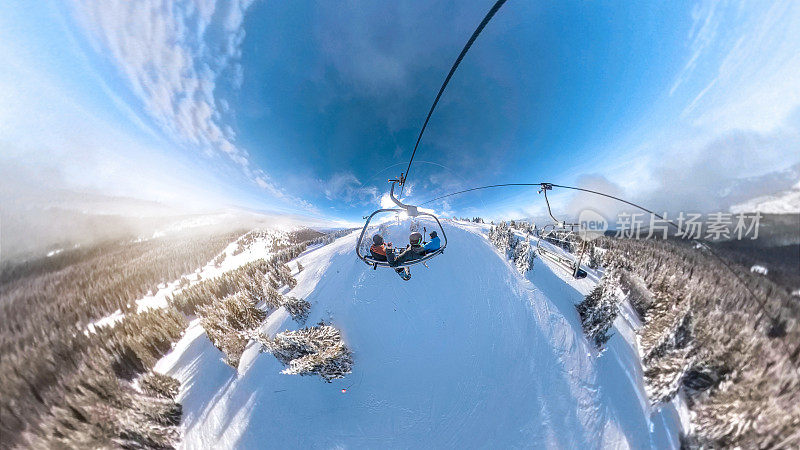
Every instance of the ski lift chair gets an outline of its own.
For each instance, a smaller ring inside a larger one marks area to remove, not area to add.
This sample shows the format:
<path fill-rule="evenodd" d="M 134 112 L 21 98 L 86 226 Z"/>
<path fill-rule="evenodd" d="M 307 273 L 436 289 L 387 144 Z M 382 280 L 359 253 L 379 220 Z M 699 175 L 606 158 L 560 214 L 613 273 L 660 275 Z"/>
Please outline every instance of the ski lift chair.
<path fill-rule="evenodd" d="M 408 267 L 419 264 L 427 266 L 426 262 L 443 253 L 447 245 L 447 236 L 438 218 L 433 214 L 420 211 L 416 206 L 404 204 L 394 197 L 394 192 L 395 184 L 404 182 L 402 174 L 399 179 L 388 180 L 391 184 L 390 197 L 398 207 L 396 208 L 386 208 L 378 209 L 367 217 L 364 226 L 356 244 L 356 251 L 358 258 L 375 269 L 378 267 L 385 267 L 395 269 Z M 441 244 L 440 248 L 421 257 L 400 264 L 390 265 L 388 261 L 375 259 L 369 254 L 362 253 L 362 247 L 364 238 L 372 220 L 377 215 L 383 213 L 405 213 L 410 217 L 428 217 L 434 220 L 439 229 L 438 233 L 441 238 Z"/>
<path fill-rule="evenodd" d="M 583 254 L 583 249 L 577 260 L 569 249 L 574 249 L 582 244 L 579 237 L 572 229 L 564 227 L 558 227 L 553 224 L 548 224 L 543 227 L 537 245 L 537 252 L 544 257 L 555 263 L 560 267 L 570 272 L 576 278 L 586 278 L 587 272 L 579 267 Z M 545 246 L 542 242 L 546 242 Z"/>
<path fill-rule="evenodd" d="M 552 213 L 547 195 L 547 191 L 552 189 L 551 183 L 543 183 L 539 192 L 544 194 L 548 212 L 554 223 L 545 225 L 540 231 L 537 246 L 537 252 L 544 257 L 555 263 L 558 266 L 570 272 L 574 278 L 580 279 L 587 277 L 587 272 L 580 267 L 581 262 L 585 248 L 582 240 L 575 230 L 578 224 L 570 223 L 570 224 L 557 220 Z M 581 247 L 581 253 L 576 259 L 573 253 L 573 249 Z M 547 242 L 550 245 L 542 245 L 543 241 Z"/>

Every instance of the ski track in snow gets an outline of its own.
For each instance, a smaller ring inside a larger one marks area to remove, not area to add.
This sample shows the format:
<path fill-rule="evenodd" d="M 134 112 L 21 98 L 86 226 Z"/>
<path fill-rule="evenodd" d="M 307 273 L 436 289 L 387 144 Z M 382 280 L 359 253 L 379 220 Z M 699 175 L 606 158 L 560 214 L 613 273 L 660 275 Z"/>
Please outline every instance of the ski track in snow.
<path fill-rule="evenodd" d="M 298 257 L 305 269 L 296 276 L 298 285 L 287 294 L 305 298 L 313 304 L 308 324 L 324 319 L 340 329 L 354 356 L 353 374 L 329 384 L 319 378 L 280 374 L 283 367 L 271 354 L 259 353 L 258 343 L 249 344 L 237 371 L 226 365 L 195 319 L 174 349 L 157 364 L 156 370 L 180 379 L 185 448 L 342 447 L 482 448 L 535 447 L 562 448 L 676 448 L 680 418 L 661 411 L 650 413 L 642 382 L 642 374 L 635 343 L 634 324 L 624 311 L 616 321 L 620 330 L 608 341 L 608 350 L 599 357 L 584 337 L 574 305 L 595 286 L 592 279 L 576 280 L 539 257 L 524 278 L 483 236 L 486 226 L 450 222 L 444 225 L 450 242 L 444 254 L 428 262 L 430 267 L 413 266 L 411 282 L 404 282 L 390 269 L 373 270 L 354 256 L 357 232 Z M 282 308 L 271 314 L 261 329 L 270 334 L 299 327 Z"/>

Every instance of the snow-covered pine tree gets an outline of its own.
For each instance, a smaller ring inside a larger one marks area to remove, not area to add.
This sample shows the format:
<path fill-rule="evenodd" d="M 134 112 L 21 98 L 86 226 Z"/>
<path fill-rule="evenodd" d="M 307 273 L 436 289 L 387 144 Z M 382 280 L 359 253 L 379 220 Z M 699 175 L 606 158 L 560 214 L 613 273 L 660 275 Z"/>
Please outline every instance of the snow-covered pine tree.
<path fill-rule="evenodd" d="M 294 320 L 300 323 L 304 323 L 308 315 L 311 306 L 309 302 L 302 298 L 290 297 L 284 296 L 274 289 L 268 286 L 266 294 L 265 302 L 273 308 L 285 307 L 292 316 Z"/>
<path fill-rule="evenodd" d="M 282 306 L 284 306 L 296 322 L 304 324 L 308 316 L 311 305 L 307 300 L 300 298 L 288 296 L 283 296 L 283 301 Z"/>
<path fill-rule="evenodd" d="M 132 390 L 126 390 L 121 399 L 127 407 L 118 411 L 106 410 L 105 414 L 114 414 L 113 419 L 99 425 L 97 435 L 102 436 L 102 431 L 108 432 L 111 427 L 118 436 L 111 442 L 122 448 L 173 448 L 178 445 L 180 438 L 180 431 L 179 427 L 182 414 L 182 406 L 173 399 L 145 393 L 138 393 Z M 73 440 L 70 446 L 91 448 L 106 447 L 99 442 L 92 443 L 84 442 L 79 446 L 80 440 Z"/>
<path fill-rule="evenodd" d="M 687 443 L 688 448 L 718 448 L 723 447 L 750 448 L 797 448 L 800 417 L 800 377 L 795 363 L 788 358 L 784 358 L 774 364 L 763 367 L 756 364 L 745 364 L 737 368 L 727 379 L 719 384 L 712 395 L 692 406 L 692 418 L 693 432 Z M 757 346 L 755 350 L 766 354 L 773 349 Z"/>
<path fill-rule="evenodd" d="M 671 398 L 677 390 L 682 393 L 691 412 L 691 428 L 680 444 L 687 448 L 796 448 L 800 439 L 797 428 L 800 423 L 800 373 L 797 369 L 797 354 L 792 352 L 799 341 L 796 301 L 759 275 L 735 268 L 733 272 L 702 248 L 677 241 L 635 240 L 599 238 L 594 244 L 608 249 L 603 258 L 604 266 L 619 273 L 621 285 L 645 325 L 638 331 L 645 369 L 646 390 L 653 404 Z M 780 332 L 773 332 L 773 318 L 764 312 L 770 312 L 784 324 Z"/>
<path fill-rule="evenodd" d="M 300 261 L 297 261 L 297 267 L 298 273 L 302 272 L 302 271 L 304 268 Z"/>
<path fill-rule="evenodd" d="M 587 295 L 583 301 L 576 306 L 581 319 L 582 327 L 588 339 L 593 342 L 597 349 L 602 350 L 604 345 L 610 337 L 608 331 L 612 325 L 619 311 L 618 306 L 620 299 L 617 284 L 611 281 L 613 279 L 610 274 L 606 274 L 602 281 Z"/>
<path fill-rule="evenodd" d="M 588 244 L 588 254 L 587 263 L 588 267 L 594 269 L 598 269 L 600 266 L 601 268 L 603 251 L 594 245 Z"/>
<path fill-rule="evenodd" d="M 672 399 L 681 387 L 684 376 L 694 362 L 690 354 L 690 348 L 673 349 L 666 350 L 657 358 L 652 359 L 649 364 L 645 367 L 645 390 L 652 405 L 655 406 L 662 402 L 666 402 Z"/>
<path fill-rule="evenodd" d="M 197 315 L 211 342 L 226 355 L 226 362 L 234 368 L 238 366 L 239 360 L 251 335 L 266 317 L 266 313 L 255 307 L 256 301 L 244 293 L 238 293 L 211 304 L 197 307 Z"/>
<path fill-rule="evenodd" d="M 266 296 L 265 301 L 270 307 L 275 308 L 279 308 L 283 302 L 282 297 L 283 297 L 276 289 L 269 285 L 266 290 Z"/>
<path fill-rule="evenodd" d="M 533 268 L 534 262 L 536 255 L 535 250 L 527 239 L 521 239 L 514 249 L 514 255 L 513 260 L 516 268 L 521 275 Z"/>
<path fill-rule="evenodd" d="M 279 286 L 283 286 L 285 285 L 290 288 L 294 288 L 298 282 L 294 278 L 291 273 L 291 269 L 287 265 L 283 264 L 275 264 L 272 268 L 272 274 L 276 279 Z"/>
<path fill-rule="evenodd" d="M 219 268 L 224 261 L 227 255 L 224 251 L 214 259 L 213 263 L 215 267 Z"/>
<path fill-rule="evenodd" d="M 287 367 L 282 373 L 289 374 L 309 375 L 316 374 L 329 382 L 333 379 L 342 378 L 351 371 L 353 361 L 351 352 L 344 343 L 339 330 L 331 326 L 320 323 L 315 326 L 293 331 L 285 331 L 272 338 L 262 335 L 257 338 L 263 347 L 262 351 L 270 352 Z"/>
<path fill-rule="evenodd" d="M 681 348 L 686 339 L 684 337 L 692 327 L 690 313 L 692 304 L 690 300 L 679 296 L 675 298 L 662 292 L 657 292 L 654 301 L 647 314 L 647 326 L 643 327 L 639 332 L 643 361 L 645 365 L 649 364 L 651 359 L 659 357 L 666 350 L 674 348 Z"/>
<path fill-rule="evenodd" d="M 519 239 L 514 235 L 513 231 L 506 222 L 502 222 L 491 228 L 489 232 L 489 239 L 492 244 L 506 254 L 507 257 L 511 257 Z"/>
<path fill-rule="evenodd" d="M 168 375 L 158 373 L 151 370 L 151 371 L 144 375 L 139 380 L 139 385 L 143 392 L 149 395 L 160 397 L 162 398 L 175 399 L 179 393 L 180 383 L 178 380 Z"/>

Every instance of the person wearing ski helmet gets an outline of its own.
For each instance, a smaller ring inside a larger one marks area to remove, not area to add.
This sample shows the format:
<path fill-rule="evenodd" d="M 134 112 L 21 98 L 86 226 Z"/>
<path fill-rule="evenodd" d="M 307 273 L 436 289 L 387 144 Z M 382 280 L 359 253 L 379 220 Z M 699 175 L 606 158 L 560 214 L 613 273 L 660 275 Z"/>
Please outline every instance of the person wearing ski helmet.
<path fill-rule="evenodd" d="M 379 234 L 375 234 L 373 237 L 373 244 L 370 248 L 370 252 L 373 259 L 377 261 L 387 261 L 387 247 L 391 248 L 391 243 L 385 244 L 383 237 Z"/>
<path fill-rule="evenodd" d="M 422 257 L 425 253 L 422 240 L 422 234 L 418 232 L 412 232 L 409 237 L 409 244 L 403 252 L 395 257 L 396 264 L 401 264 Z"/>
<path fill-rule="evenodd" d="M 430 237 L 430 241 L 424 245 L 425 254 L 434 252 L 441 247 L 440 238 L 435 230 L 430 232 L 429 237 Z"/>
<path fill-rule="evenodd" d="M 373 237 L 373 244 L 370 248 L 370 252 L 373 259 L 377 261 L 387 261 L 393 268 L 399 264 L 396 260 L 394 250 L 391 243 L 385 243 L 383 237 L 379 234 L 376 233 Z M 404 268 L 397 268 L 396 271 L 402 276 L 404 272 Z"/>

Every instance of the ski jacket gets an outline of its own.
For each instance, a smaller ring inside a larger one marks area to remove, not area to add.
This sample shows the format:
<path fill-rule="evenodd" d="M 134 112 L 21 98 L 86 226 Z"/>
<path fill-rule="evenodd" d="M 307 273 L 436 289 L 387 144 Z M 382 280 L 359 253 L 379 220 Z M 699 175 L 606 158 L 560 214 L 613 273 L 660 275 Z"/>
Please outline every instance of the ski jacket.
<path fill-rule="evenodd" d="M 439 249 L 441 245 L 440 242 L 440 238 L 437 236 L 433 238 L 426 244 L 425 243 L 424 250 L 427 252 L 433 252 Z"/>
<path fill-rule="evenodd" d="M 397 264 L 403 264 L 403 263 L 417 259 L 421 257 L 425 254 L 425 249 L 420 245 L 410 245 L 401 253 L 394 259 Z"/>
<path fill-rule="evenodd" d="M 379 245 L 372 245 L 370 249 L 370 253 L 375 260 L 382 261 L 386 261 L 387 259 L 385 244 Z"/>

